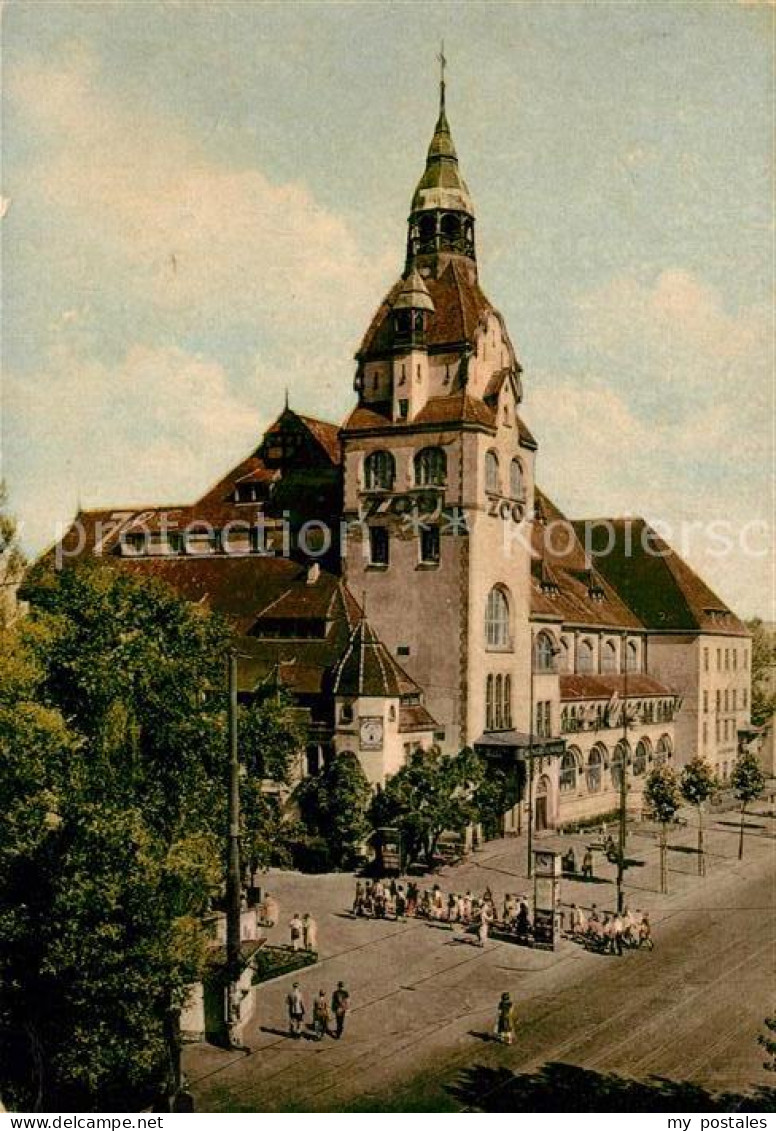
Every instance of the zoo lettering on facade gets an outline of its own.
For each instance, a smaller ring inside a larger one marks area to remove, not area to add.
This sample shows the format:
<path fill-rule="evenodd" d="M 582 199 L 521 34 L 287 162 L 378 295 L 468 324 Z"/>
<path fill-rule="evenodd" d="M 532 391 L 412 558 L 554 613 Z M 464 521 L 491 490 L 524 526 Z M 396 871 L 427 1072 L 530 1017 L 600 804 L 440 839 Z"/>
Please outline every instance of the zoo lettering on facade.
<path fill-rule="evenodd" d="M 361 519 L 364 521 L 379 515 L 394 515 L 401 518 L 408 516 L 418 520 L 430 522 L 441 519 L 450 521 L 454 520 L 457 525 L 466 520 L 464 509 L 459 506 L 447 506 L 443 494 L 430 492 L 415 492 L 417 493 L 385 496 L 380 495 L 362 498 Z M 505 520 L 519 524 L 525 516 L 525 502 L 490 495 L 487 506 L 487 515 Z"/>

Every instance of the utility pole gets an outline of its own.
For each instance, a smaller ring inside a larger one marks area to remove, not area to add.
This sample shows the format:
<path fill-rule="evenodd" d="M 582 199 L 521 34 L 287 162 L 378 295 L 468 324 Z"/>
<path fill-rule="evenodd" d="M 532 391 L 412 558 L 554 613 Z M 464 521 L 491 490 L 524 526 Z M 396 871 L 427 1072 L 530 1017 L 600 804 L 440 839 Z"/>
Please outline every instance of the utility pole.
<path fill-rule="evenodd" d="M 228 656 L 228 677 L 229 695 L 228 714 L 229 746 L 228 817 L 228 850 L 226 888 L 226 968 L 227 978 L 226 1023 L 228 1045 L 234 1048 L 244 1048 L 236 1038 L 236 1031 L 239 1021 L 241 954 L 241 901 L 242 885 L 240 855 L 240 817 L 237 688 L 237 654 L 231 649 Z"/>
<path fill-rule="evenodd" d="M 618 913 L 622 913 L 624 909 L 624 879 L 625 867 L 627 799 L 627 782 L 626 778 L 628 751 L 628 665 L 627 632 L 623 637 L 623 697 L 622 716 L 623 722 L 622 755 L 620 765 L 619 804 L 619 827 L 617 865 L 617 907 Z"/>
<path fill-rule="evenodd" d="M 533 628 L 531 630 L 529 697 L 530 703 L 529 736 L 528 773 L 527 857 L 527 877 L 531 879 L 533 871 L 533 824 L 534 820 L 533 807 L 533 737 L 535 708 L 534 703 L 534 666 L 535 662 Z"/>

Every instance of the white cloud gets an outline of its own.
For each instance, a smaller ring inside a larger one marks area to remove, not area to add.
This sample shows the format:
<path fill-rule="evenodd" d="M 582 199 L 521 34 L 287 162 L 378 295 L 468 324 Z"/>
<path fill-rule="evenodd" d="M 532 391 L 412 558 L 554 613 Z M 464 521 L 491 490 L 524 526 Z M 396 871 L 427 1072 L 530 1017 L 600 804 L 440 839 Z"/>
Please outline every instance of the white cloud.
<path fill-rule="evenodd" d="M 23 448 L 36 451 L 36 466 L 23 480 L 12 477 L 12 503 L 24 520 L 24 543 L 37 550 L 55 539 L 56 523 L 70 520 L 78 499 L 85 507 L 187 502 L 228 470 L 230 457 L 236 461 L 257 441 L 265 422 L 232 391 L 222 366 L 210 359 L 188 355 L 175 346 L 156 349 L 135 345 L 115 368 L 84 359 L 68 346 L 53 353 L 49 369 L 39 374 L 9 375 L 5 383 L 5 405 L 16 426 L 6 445 L 6 461 L 11 467 L 23 459 Z"/>
<path fill-rule="evenodd" d="M 577 342 L 581 368 L 574 372 L 535 374 L 529 382 L 527 412 L 540 441 L 539 481 L 573 517 L 638 514 L 667 525 L 675 544 L 708 582 L 744 613 L 767 609 L 772 585 L 772 557 L 761 552 L 770 545 L 773 499 L 767 469 L 773 466 L 772 336 L 766 312 L 753 306 L 733 314 L 725 309 L 719 293 L 688 271 L 674 267 L 661 273 L 650 286 L 631 278 L 619 278 L 585 296 L 578 302 Z M 719 552 L 718 523 L 726 524 L 734 543 L 723 555 Z M 746 538 L 756 554 L 745 549 Z"/>
<path fill-rule="evenodd" d="M 332 319 L 365 318 L 384 277 L 385 263 L 363 253 L 343 220 L 318 204 L 303 183 L 274 184 L 257 168 L 231 168 L 218 163 L 175 121 L 125 105 L 105 91 L 93 59 L 76 49 L 65 65 L 31 61 L 8 76 L 8 94 L 36 136 L 46 138 L 45 154 L 36 170 L 37 189 L 66 226 L 75 225 L 80 240 L 111 250 L 126 284 L 168 316 L 177 313 L 186 319 L 261 322 L 269 319 L 279 331 L 306 318 L 311 332 L 328 327 Z"/>

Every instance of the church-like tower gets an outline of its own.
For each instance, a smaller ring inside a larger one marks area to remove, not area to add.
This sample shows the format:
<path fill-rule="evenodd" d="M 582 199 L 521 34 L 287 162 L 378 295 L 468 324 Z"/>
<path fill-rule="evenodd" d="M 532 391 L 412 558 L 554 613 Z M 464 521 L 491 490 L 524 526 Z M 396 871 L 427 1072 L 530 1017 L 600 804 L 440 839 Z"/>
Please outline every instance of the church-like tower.
<path fill-rule="evenodd" d="M 358 404 L 342 428 L 344 464 L 344 506 L 348 529 L 343 546 L 344 566 L 351 591 L 365 598 L 368 618 L 398 661 L 425 691 L 428 708 L 439 723 L 438 741 L 448 753 L 476 740 L 487 730 L 529 727 L 529 706 L 522 691 L 529 686 L 529 518 L 533 504 L 535 442 L 517 414 L 522 395 L 521 368 L 503 320 L 479 286 L 474 233 L 475 219 L 471 196 L 461 174 L 445 106 L 445 78 L 441 78 L 439 114 L 422 175 L 411 201 L 404 271 L 379 306 L 356 355 Z"/>

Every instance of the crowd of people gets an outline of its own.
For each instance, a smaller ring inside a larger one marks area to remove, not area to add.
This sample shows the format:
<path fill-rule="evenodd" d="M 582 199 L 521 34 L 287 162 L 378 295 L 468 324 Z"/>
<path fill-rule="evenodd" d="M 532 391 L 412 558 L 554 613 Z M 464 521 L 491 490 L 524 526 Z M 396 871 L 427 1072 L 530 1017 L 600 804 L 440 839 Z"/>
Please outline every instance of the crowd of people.
<path fill-rule="evenodd" d="M 340 1040 L 344 1032 L 345 1020 L 350 1007 L 350 995 L 343 982 L 339 981 L 330 998 L 325 990 L 321 989 L 313 1002 L 311 1013 L 312 1020 L 308 1025 L 312 1038 L 320 1042 L 326 1034 Z M 299 982 L 294 982 L 286 1000 L 290 1036 L 299 1040 L 304 1034 L 303 1030 L 307 1009 L 307 1004 Z M 334 1026 L 333 1032 L 330 1026 L 333 1020 Z"/>
<path fill-rule="evenodd" d="M 651 925 L 648 911 L 637 910 L 633 913 L 626 907 L 622 913 L 600 912 L 594 902 L 588 912 L 572 903 L 569 918 L 569 936 L 589 947 L 607 953 L 622 955 L 625 947 L 644 947 L 650 949 L 654 948 Z"/>
<path fill-rule="evenodd" d="M 532 931 L 532 921 L 527 896 L 507 893 L 499 904 L 489 886 L 481 895 L 474 895 L 469 889 L 464 893 L 444 892 L 438 884 L 422 889 L 413 881 L 402 884 L 393 879 L 362 880 L 358 879 L 351 912 L 358 917 L 401 920 L 412 918 L 424 918 L 432 922 L 478 929 L 479 942 L 483 945 L 487 940 L 490 927 L 495 924 L 502 930 L 513 932 L 517 937 L 529 937 Z"/>

